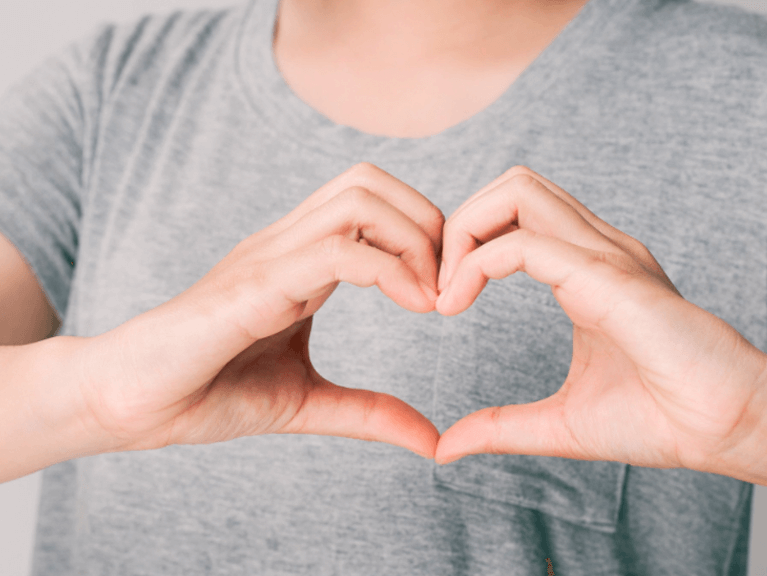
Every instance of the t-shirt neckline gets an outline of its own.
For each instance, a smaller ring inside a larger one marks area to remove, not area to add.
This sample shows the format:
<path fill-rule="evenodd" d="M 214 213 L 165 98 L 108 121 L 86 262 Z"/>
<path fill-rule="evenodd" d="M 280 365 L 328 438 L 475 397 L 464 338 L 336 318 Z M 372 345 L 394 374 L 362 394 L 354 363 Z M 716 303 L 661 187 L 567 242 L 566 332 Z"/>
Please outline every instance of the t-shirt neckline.
<path fill-rule="evenodd" d="M 525 109 L 537 96 L 543 94 L 581 55 L 581 49 L 596 38 L 615 17 L 618 11 L 628 12 L 635 0 L 590 0 L 565 28 L 521 74 L 498 99 L 471 117 L 437 134 L 420 138 L 397 138 L 370 134 L 348 126 L 337 124 L 299 98 L 285 81 L 275 63 L 272 45 L 279 0 L 250 0 L 237 40 L 236 55 L 236 70 L 247 98 L 260 120 L 280 138 L 289 138 L 296 145 L 336 157 L 343 156 L 355 161 L 372 157 L 403 161 L 417 161 L 427 157 L 457 156 L 483 141 L 502 141 L 503 132 L 514 129 L 514 119 L 524 115 Z"/>

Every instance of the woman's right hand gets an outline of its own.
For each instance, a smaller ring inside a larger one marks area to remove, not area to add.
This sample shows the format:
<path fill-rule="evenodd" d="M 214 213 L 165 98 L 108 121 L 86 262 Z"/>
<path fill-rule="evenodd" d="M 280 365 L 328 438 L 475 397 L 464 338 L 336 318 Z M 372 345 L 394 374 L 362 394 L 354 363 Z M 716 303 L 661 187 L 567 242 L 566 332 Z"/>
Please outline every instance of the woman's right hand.
<path fill-rule="evenodd" d="M 197 283 L 167 302 L 94 339 L 89 347 L 81 391 L 86 413 L 82 423 L 108 439 L 109 451 L 151 449 L 173 444 L 212 443 L 249 435 L 292 433 L 332 435 L 392 443 L 431 459 L 440 434 L 429 420 L 405 402 L 383 393 L 339 387 L 322 378 L 311 364 L 308 348 L 312 317 L 341 281 L 364 287 L 376 285 L 391 299 L 408 310 L 425 313 L 435 309 L 438 258 L 444 215 L 421 194 L 375 166 L 360 163 L 323 186 L 287 216 L 242 241 Z"/>

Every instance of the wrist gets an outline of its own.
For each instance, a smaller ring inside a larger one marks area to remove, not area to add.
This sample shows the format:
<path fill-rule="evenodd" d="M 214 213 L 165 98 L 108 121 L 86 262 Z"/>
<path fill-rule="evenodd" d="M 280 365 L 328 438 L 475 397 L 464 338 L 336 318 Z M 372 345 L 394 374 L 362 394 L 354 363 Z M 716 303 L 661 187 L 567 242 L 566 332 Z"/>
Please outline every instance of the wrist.
<path fill-rule="evenodd" d="M 109 441 L 93 422 L 83 395 L 81 384 L 85 376 L 86 352 L 93 339 L 73 337 L 56 337 L 27 345 L 2 348 L 3 377 L 0 412 L 0 463 L 0 482 L 23 476 L 65 460 L 92 455 L 109 450 Z"/>
<path fill-rule="evenodd" d="M 702 470 L 737 478 L 744 481 L 767 486 L 767 355 L 754 348 L 753 369 L 751 373 L 756 375 L 747 382 L 750 394 L 737 423 L 724 446 L 708 463 Z"/>

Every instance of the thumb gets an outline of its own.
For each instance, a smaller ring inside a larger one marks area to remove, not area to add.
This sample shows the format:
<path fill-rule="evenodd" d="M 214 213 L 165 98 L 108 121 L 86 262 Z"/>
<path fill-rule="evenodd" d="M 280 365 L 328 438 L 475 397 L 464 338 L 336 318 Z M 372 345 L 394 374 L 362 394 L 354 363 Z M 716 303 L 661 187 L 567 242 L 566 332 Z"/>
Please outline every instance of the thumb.
<path fill-rule="evenodd" d="M 328 435 L 383 442 L 402 447 L 428 459 L 433 459 L 439 437 L 439 431 L 424 415 L 405 402 L 391 395 L 365 390 L 347 388 L 335 385 L 315 373 L 316 385 L 308 391 L 302 407 L 291 420 L 278 433 L 287 433 Z"/>
<path fill-rule="evenodd" d="M 471 454 L 489 453 L 500 454 L 520 454 L 590 459 L 582 450 L 565 423 L 561 396 L 556 394 L 548 398 L 528 404 L 486 408 L 473 413 L 459 420 L 444 433 L 439 440 L 435 456 L 436 462 L 441 465 L 452 462 Z"/>

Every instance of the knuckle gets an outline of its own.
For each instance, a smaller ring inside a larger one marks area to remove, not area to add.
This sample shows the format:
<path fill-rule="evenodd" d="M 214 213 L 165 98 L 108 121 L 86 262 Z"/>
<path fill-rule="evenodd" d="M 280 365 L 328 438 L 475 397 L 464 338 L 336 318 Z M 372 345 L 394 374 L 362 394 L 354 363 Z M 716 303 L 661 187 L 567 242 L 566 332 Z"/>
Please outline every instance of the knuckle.
<path fill-rule="evenodd" d="M 495 454 L 503 453 L 502 444 L 502 408 L 498 406 L 488 408 L 487 418 L 488 418 L 491 430 L 491 434 L 489 438 L 489 452 Z"/>
<path fill-rule="evenodd" d="M 517 165 L 505 171 L 504 176 L 514 177 L 515 176 L 522 175 L 533 176 L 534 172 L 529 168 L 525 166 L 521 165 Z"/>
<path fill-rule="evenodd" d="M 538 236 L 537 232 L 528 228 L 519 228 L 514 230 L 512 234 L 514 235 L 515 240 L 519 242 L 524 250 L 526 249 L 531 241 L 534 241 Z"/>
<path fill-rule="evenodd" d="M 324 238 L 319 242 L 318 249 L 321 255 L 326 259 L 332 261 L 336 261 L 342 257 L 348 250 L 348 241 L 343 235 L 332 235 Z"/>
<path fill-rule="evenodd" d="M 339 196 L 339 200 L 348 203 L 354 207 L 358 207 L 370 201 L 370 200 L 373 195 L 369 190 L 361 186 L 352 186 L 343 190 Z"/>
<path fill-rule="evenodd" d="M 518 189 L 528 189 L 535 186 L 538 182 L 536 178 L 530 173 L 519 172 L 514 174 L 509 180 L 509 184 Z"/>
<path fill-rule="evenodd" d="M 430 213 L 429 222 L 438 230 L 442 230 L 446 223 L 446 218 L 442 211 L 436 206 L 432 204 L 429 209 Z"/>
<path fill-rule="evenodd" d="M 646 270 L 635 258 L 627 254 L 599 253 L 592 256 L 593 268 L 605 277 L 610 277 L 615 282 L 625 285 L 635 282 L 637 279 L 646 275 Z"/>
<path fill-rule="evenodd" d="M 441 239 L 445 233 L 446 219 L 444 215 L 440 209 L 433 205 L 431 205 L 428 210 L 428 214 L 426 218 L 426 221 L 423 226 L 426 232 L 431 236 L 438 239 Z"/>
<path fill-rule="evenodd" d="M 380 168 L 369 162 L 359 162 L 351 167 L 347 172 L 347 174 L 357 177 L 370 177 L 383 172 Z"/>
<path fill-rule="evenodd" d="M 644 266 L 654 270 L 658 267 L 656 260 L 648 248 L 640 241 L 633 237 L 619 231 L 619 239 L 612 242 L 626 255 L 627 267 L 635 268 Z"/>
<path fill-rule="evenodd" d="M 425 234 L 419 236 L 415 239 L 415 243 L 413 247 L 412 257 L 417 261 L 422 261 L 422 259 L 426 257 L 430 258 L 434 258 L 435 252 L 435 247 L 430 237 Z M 406 249 L 403 253 L 398 256 L 403 257 L 408 250 Z"/>
<path fill-rule="evenodd" d="M 374 422 L 379 410 L 379 396 L 372 392 L 364 393 L 361 404 L 361 417 L 364 427 L 367 428 Z"/>
<path fill-rule="evenodd" d="M 651 252 L 647 247 L 647 246 L 640 241 L 635 239 L 636 238 L 631 238 L 632 243 L 636 252 L 644 262 L 649 262 L 654 263 L 655 260 Z"/>

